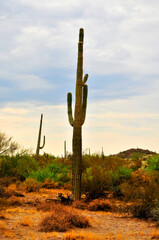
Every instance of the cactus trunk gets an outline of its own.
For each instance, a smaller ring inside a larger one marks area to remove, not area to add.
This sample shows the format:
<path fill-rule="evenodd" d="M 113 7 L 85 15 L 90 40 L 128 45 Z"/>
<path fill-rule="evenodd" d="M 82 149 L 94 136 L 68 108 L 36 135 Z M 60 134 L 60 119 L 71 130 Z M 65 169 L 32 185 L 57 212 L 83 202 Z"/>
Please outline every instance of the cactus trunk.
<path fill-rule="evenodd" d="M 76 81 L 76 94 L 75 105 L 74 118 L 73 120 L 72 113 L 72 94 L 68 93 L 67 99 L 68 107 L 68 115 L 69 121 L 71 126 L 73 126 L 73 150 L 72 171 L 72 182 L 73 196 L 73 200 L 79 200 L 81 197 L 81 187 L 82 165 L 82 126 L 85 120 L 86 111 L 87 103 L 87 91 L 88 93 L 87 85 L 85 84 L 88 78 L 88 74 L 85 75 L 83 80 L 83 48 L 84 30 L 80 29 L 79 35 L 78 52 L 77 70 Z"/>
<path fill-rule="evenodd" d="M 72 170 L 72 179 L 73 199 L 76 200 L 80 200 L 81 196 L 81 184 L 82 166 L 82 130 L 81 132 L 82 128 L 81 126 L 77 127 L 74 127 L 73 132 L 73 153 Z"/>

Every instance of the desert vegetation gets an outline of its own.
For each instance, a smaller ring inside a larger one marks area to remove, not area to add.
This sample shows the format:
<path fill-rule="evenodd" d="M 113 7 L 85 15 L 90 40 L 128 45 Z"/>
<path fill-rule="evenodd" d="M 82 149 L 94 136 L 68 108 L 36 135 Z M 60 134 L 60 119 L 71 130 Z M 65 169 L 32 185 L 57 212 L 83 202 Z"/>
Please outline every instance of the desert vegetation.
<path fill-rule="evenodd" d="M 104 218 L 107 219 L 113 216 L 118 216 L 120 223 L 123 215 L 128 223 L 132 218 L 132 221 L 144 221 L 147 225 L 145 233 L 148 231 L 148 239 L 158 239 L 157 227 L 159 224 L 159 155 L 155 153 L 147 154 L 141 150 L 142 154 L 136 155 L 134 148 L 134 153 L 126 157 L 115 155 L 105 156 L 96 154 L 88 155 L 86 154 L 82 156 L 83 161 L 82 172 L 82 195 L 81 200 L 75 201 L 72 200 L 72 158 L 69 154 L 68 158 L 60 158 L 45 153 L 37 158 L 36 155 L 28 153 L 20 154 L 16 153 L 8 154 L 1 154 L 0 159 L 0 222 L 1 220 L 0 233 L 1 239 L 5 239 L 13 237 L 17 238 L 18 231 L 24 227 L 22 235 L 27 235 L 25 228 L 30 229 L 31 239 L 37 235 L 47 239 L 51 236 L 57 239 L 127 239 L 126 234 L 130 234 L 130 232 L 118 234 L 121 232 L 100 232 L 100 226 L 97 233 L 94 229 L 99 225 L 93 221 Z M 8 218 L 12 223 L 14 229 L 10 230 L 7 225 Z M 145 236 L 140 230 L 134 239 L 142 239 L 140 235 Z M 19 220 L 13 220 L 15 212 L 19 215 Z M 140 153 L 139 148 L 136 152 Z M 120 229 L 122 232 L 122 223 Z M 149 225 L 153 226 L 150 229 Z"/>

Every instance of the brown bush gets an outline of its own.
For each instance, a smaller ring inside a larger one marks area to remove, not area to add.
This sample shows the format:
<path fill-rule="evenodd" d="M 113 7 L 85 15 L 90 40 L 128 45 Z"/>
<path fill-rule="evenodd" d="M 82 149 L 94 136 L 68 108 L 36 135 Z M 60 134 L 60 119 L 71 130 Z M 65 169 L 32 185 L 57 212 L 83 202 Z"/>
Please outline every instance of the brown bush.
<path fill-rule="evenodd" d="M 0 178 L 0 185 L 6 187 L 7 187 L 11 184 L 15 183 L 17 180 L 17 178 L 16 177 L 12 177 L 6 176 L 7 177 Z"/>
<path fill-rule="evenodd" d="M 42 185 L 43 188 L 50 189 L 54 189 L 58 187 L 58 183 L 57 182 L 55 183 L 52 179 L 46 178 L 48 179 L 45 179 L 44 183 Z"/>
<path fill-rule="evenodd" d="M 84 209 L 82 210 L 87 209 L 88 203 L 84 200 L 76 200 L 78 201 L 74 201 L 72 205 L 72 207 L 79 209 Z"/>
<path fill-rule="evenodd" d="M 40 224 L 40 231 L 48 232 L 55 231 L 63 232 L 69 229 L 74 227 L 85 228 L 90 226 L 90 224 L 88 218 L 84 216 L 77 210 L 70 207 L 67 207 L 60 204 L 54 204 L 54 208 L 52 209 L 52 213 L 47 216 L 43 218 Z"/>
<path fill-rule="evenodd" d="M 26 179 L 18 188 L 21 190 L 28 192 L 34 192 L 39 191 L 39 190 L 42 186 L 42 184 L 34 179 L 32 178 L 28 178 L 30 179 Z"/>
<path fill-rule="evenodd" d="M 17 197 L 15 196 L 11 196 L 11 197 L 7 199 L 9 205 L 14 206 L 21 206 L 23 203 L 23 201 Z"/>
<path fill-rule="evenodd" d="M 112 209 L 112 205 L 109 200 L 96 199 L 92 201 L 88 204 L 88 205 L 87 209 L 91 211 L 108 211 Z"/>
<path fill-rule="evenodd" d="M 46 202 L 39 203 L 37 207 L 38 212 L 39 210 L 45 212 L 49 211 L 49 212 L 54 210 L 56 207 L 56 203 L 51 201 L 46 201 L 48 202 L 44 201 Z"/>

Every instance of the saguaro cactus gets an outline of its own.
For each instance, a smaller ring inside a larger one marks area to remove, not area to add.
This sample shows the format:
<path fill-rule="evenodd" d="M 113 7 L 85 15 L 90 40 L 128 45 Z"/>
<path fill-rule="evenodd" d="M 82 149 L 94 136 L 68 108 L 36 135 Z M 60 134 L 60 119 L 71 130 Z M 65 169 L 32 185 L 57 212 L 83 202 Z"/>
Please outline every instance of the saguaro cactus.
<path fill-rule="evenodd" d="M 72 111 L 72 94 L 69 92 L 67 95 L 68 113 L 68 117 L 70 125 L 73 127 L 73 150 L 72 171 L 72 182 L 73 200 L 79 200 L 81 197 L 81 186 L 82 164 L 82 126 L 84 123 L 86 114 L 87 100 L 88 86 L 87 88 L 86 82 L 88 78 L 88 74 L 86 74 L 83 79 L 83 48 L 84 30 L 81 28 L 79 32 L 78 53 L 77 69 L 76 80 L 76 94 L 75 105 L 74 118 L 73 120 Z"/>
<path fill-rule="evenodd" d="M 41 138 L 42 126 L 43 114 L 41 114 L 40 124 L 38 138 L 37 144 L 36 155 L 37 160 L 39 156 L 39 153 L 40 149 L 43 149 L 45 145 L 45 135 L 43 138 L 43 142 L 42 146 L 40 146 Z"/>
<path fill-rule="evenodd" d="M 68 157 L 67 156 L 66 143 L 66 139 L 64 142 L 64 158 Z"/>

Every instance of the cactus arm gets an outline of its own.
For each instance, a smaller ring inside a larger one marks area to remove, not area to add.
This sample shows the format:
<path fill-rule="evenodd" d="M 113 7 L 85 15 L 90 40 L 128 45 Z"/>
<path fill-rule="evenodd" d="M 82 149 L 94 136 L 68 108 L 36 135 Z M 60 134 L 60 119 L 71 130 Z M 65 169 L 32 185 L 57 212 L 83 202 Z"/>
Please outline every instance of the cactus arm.
<path fill-rule="evenodd" d="M 88 78 L 88 74 L 85 74 L 84 79 L 83 77 L 82 85 L 86 85 L 84 84 L 87 82 Z"/>
<path fill-rule="evenodd" d="M 83 125 L 85 120 L 86 114 L 87 102 L 88 90 L 88 86 L 85 84 L 83 87 L 83 95 L 82 110 L 82 125 Z"/>
<path fill-rule="evenodd" d="M 72 114 L 72 93 L 69 92 L 67 95 L 67 110 L 69 122 L 71 126 L 73 126 L 73 122 L 74 122 Z"/>
<path fill-rule="evenodd" d="M 43 136 L 43 145 L 38 148 L 43 149 L 45 145 L 45 136 Z"/>

